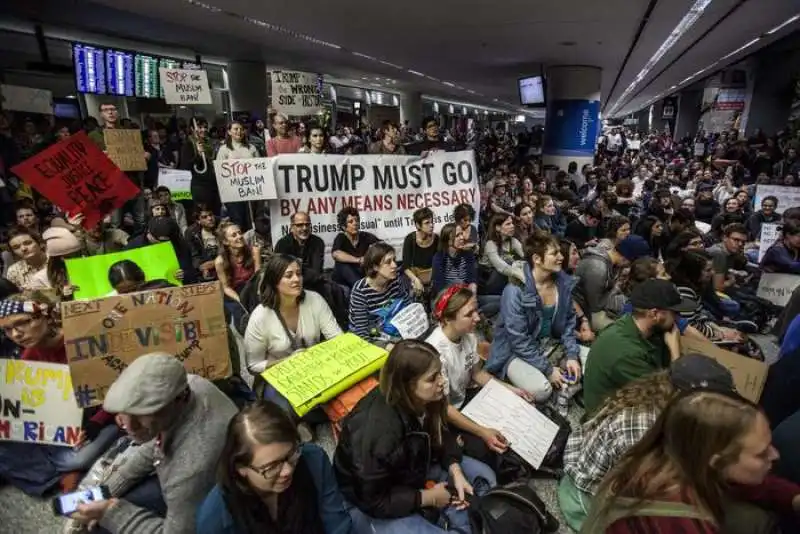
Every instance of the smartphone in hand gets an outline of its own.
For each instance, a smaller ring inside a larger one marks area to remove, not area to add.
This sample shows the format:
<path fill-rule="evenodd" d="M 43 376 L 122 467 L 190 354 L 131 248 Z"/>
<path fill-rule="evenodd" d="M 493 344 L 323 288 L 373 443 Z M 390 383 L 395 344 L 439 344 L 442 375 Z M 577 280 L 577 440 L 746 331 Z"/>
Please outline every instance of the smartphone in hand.
<path fill-rule="evenodd" d="M 56 515 L 69 516 L 77 511 L 78 505 L 85 503 L 106 500 L 111 497 L 109 488 L 106 486 L 95 486 L 89 488 L 56 497 L 52 501 L 53 510 Z"/>

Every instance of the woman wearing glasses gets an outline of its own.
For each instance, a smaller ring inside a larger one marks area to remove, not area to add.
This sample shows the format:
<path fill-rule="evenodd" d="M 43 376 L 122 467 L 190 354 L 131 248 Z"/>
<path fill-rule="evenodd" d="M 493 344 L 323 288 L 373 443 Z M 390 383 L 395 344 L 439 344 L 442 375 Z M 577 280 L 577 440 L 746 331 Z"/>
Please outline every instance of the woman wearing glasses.
<path fill-rule="evenodd" d="M 260 533 L 349 534 L 352 530 L 351 520 L 336 482 L 331 465 L 324 451 L 315 444 L 300 444 L 300 438 L 294 424 L 281 408 L 270 402 L 259 401 L 244 408 L 229 423 L 226 442 L 219 459 L 217 474 L 217 483 L 198 510 L 197 523 L 197 534 L 251 534 Z"/>

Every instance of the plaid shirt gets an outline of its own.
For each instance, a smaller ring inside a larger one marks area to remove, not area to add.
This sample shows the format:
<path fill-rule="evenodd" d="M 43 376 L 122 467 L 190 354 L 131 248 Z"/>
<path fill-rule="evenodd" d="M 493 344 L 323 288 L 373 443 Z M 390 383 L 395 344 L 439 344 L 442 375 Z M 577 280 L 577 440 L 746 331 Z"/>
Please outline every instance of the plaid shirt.
<path fill-rule="evenodd" d="M 574 430 L 568 440 L 564 455 L 564 471 L 571 477 L 577 488 L 582 491 L 593 495 L 605 475 L 632 446 L 636 444 L 653 425 L 659 414 L 654 410 L 645 411 L 628 408 L 597 425 L 591 420 Z"/>

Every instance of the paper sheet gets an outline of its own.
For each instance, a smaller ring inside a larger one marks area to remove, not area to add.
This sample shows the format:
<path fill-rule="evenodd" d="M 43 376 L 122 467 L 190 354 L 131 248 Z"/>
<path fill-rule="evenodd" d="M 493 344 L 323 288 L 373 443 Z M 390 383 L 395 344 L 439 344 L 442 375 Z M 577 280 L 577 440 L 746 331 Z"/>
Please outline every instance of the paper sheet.
<path fill-rule="evenodd" d="M 558 425 L 550 420 L 533 406 L 517 395 L 497 380 L 490 380 L 462 411 L 464 415 L 480 425 L 499 430 L 510 443 L 510 447 L 533 467 L 538 469 L 552 444 L 559 430 Z"/>
<path fill-rule="evenodd" d="M 427 315 L 423 305 L 419 303 L 412 303 L 395 315 L 390 322 L 397 330 L 403 339 L 419 339 L 428 329 L 429 325 Z"/>

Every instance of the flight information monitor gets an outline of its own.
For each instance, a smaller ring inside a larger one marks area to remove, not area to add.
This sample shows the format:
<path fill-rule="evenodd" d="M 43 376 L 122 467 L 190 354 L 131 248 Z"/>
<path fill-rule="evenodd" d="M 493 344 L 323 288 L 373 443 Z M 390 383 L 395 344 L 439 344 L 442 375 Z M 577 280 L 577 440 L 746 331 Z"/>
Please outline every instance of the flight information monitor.
<path fill-rule="evenodd" d="M 160 98 L 160 87 L 158 67 L 159 67 L 159 58 L 143 54 L 136 54 L 135 59 L 135 93 L 137 97 L 146 98 Z"/>
<path fill-rule="evenodd" d="M 77 90 L 82 93 L 101 94 L 106 94 L 107 90 L 105 62 L 105 51 L 101 48 L 81 43 L 73 43 L 73 60 L 76 83 Z"/>
<path fill-rule="evenodd" d="M 134 96 L 135 88 L 134 58 L 132 53 L 110 49 L 106 50 L 106 76 L 108 83 L 108 94 L 120 96 Z"/>

